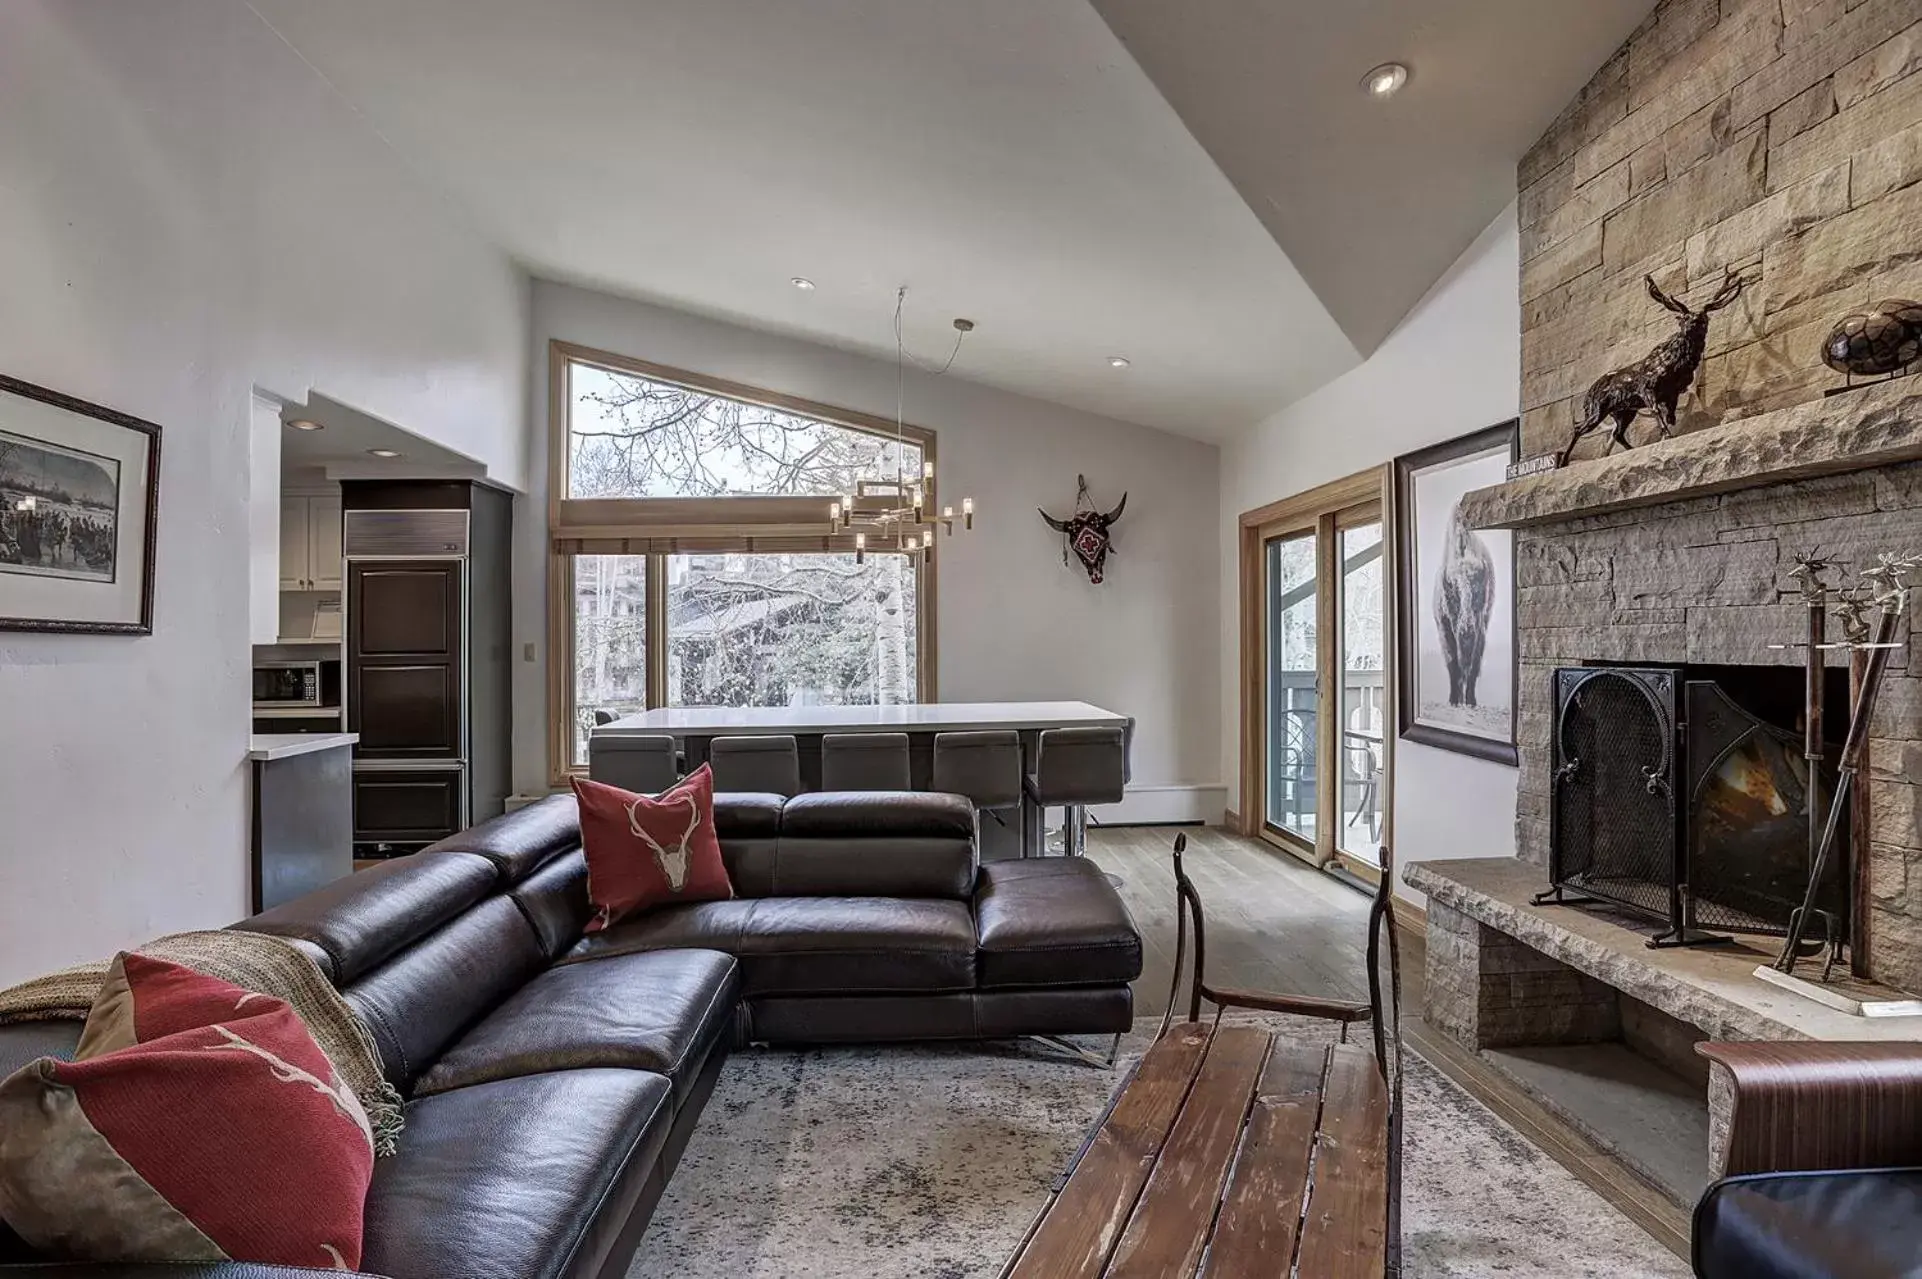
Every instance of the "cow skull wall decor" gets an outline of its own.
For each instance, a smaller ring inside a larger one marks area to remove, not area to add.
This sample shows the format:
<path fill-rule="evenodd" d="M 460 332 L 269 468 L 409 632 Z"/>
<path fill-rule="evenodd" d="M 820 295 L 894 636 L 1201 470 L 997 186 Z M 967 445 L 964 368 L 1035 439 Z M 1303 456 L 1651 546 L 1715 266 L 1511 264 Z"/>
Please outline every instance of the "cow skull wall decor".
<path fill-rule="evenodd" d="M 1104 513 L 1095 508 L 1085 477 L 1077 475 L 1078 488 L 1074 512 L 1067 520 L 1057 519 L 1043 510 L 1039 512 L 1048 525 L 1064 535 L 1063 564 L 1069 564 L 1071 555 L 1080 562 L 1093 585 L 1104 581 L 1105 561 L 1113 549 L 1112 527 L 1121 517 L 1127 501 L 1126 491 L 1112 510 Z"/>

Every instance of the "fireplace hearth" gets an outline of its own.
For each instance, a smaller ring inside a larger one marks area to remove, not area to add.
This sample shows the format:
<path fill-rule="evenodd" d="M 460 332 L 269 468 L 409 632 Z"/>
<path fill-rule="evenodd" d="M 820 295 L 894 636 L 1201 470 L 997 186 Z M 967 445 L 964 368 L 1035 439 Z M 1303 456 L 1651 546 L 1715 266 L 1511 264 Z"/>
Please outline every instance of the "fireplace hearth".
<path fill-rule="evenodd" d="M 1783 935 L 1808 882 L 1810 792 L 1802 722 L 1803 672 L 1789 667 L 1596 665 L 1555 669 L 1548 849 L 1551 889 L 1540 901 L 1572 905 L 1603 903 L 1660 923 L 1650 947 L 1725 941 L 1727 933 Z M 1817 900 L 1838 937 L 1849 936 L 1851 859 L 1845 847 L 1826 867 Z M 1824 692 L 1824 723 L 1847 723 L 1847 672 L 1831 671 Z M 1816 799 L 1833 793 L 1838 747 L 1826 750 Z"/>

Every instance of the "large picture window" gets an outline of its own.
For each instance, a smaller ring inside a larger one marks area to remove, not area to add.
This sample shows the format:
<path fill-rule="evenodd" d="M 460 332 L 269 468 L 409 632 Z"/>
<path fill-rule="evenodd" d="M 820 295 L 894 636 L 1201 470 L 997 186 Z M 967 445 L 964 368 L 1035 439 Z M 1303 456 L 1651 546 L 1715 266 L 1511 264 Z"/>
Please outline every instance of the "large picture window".
<path fill-rule="evenodd" d="M 551 465 L 558 480 L 551 502 L 550 651 L 558 657 L 550 683 L 550 755 L 555 781 L 584 766 L 588 733 L 596 723 L 659 706 L 871 705 L 911 702 L 930 698 L 932 565 L 922 554 L 871 544 L 857 562 L 851 535 L 830 529 L 827 503 L 902 470 L 918 475 L 933 459 L 934 437 L 924 430 L 555 342 L 550 365 Z"/>

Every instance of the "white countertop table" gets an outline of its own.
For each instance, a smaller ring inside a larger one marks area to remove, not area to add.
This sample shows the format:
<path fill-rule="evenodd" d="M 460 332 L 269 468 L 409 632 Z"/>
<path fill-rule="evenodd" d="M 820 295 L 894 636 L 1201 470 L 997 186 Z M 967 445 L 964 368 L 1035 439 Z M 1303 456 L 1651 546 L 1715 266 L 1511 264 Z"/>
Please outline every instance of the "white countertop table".
<path fill-rule="evenodd" d="M 681 738 L 744 734 L 790 734 L 801 736 L 826 733 L 893 732 L 924 734 L 952 731 L 1003 730 L 1031 731 L 1056 727 L 1123 726 L 1127 717 L 1081 701 L 899 704 L 884 706 L 814 706 L 759 708 L 709 707 L 656 708 L 592 729 L 596 736 L 626 736 L 668 734 Z"/>

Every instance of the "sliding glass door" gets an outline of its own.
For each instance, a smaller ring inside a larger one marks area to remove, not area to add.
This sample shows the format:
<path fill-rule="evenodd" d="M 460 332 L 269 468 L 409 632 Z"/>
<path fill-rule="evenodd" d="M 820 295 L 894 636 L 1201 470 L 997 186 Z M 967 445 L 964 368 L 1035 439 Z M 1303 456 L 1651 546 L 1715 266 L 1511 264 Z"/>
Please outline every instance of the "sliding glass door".
<path fill-rule="evenodd" d="M 1341 824 L 1335 835 L 1335 850 L 1377 866 L 1385 806 L 1387 707 L 1386 701 L 1383 530 L 1378 510 L 1355 515 L 1339 532 L 1341 563 L 1340 631 L 1337 639 L 1341 697 L 1336 753 L 1340 767 L 1338 802 Z"/>
<path fill-rule="evenodd" d="M 1312 530 L 1265 539 L 1268 644 L 1266 664 L 1267 748 L 1266 823 L 1312 847 L 1318 830 L 1317 759 L 1317 534 Z"/>
<path fill-rule="evenodd" d="M 1389 698 L 1385 560 L 1381 505 L 1376 499 L 1330 509 L 1302 511 L 1259 530 L 1261 624 L 1260 731 L 1261 833 L 1288 850 L 1323 865 L 1337 860 L 1362 873 L 1377 865 L 1389 807 Z"/>

